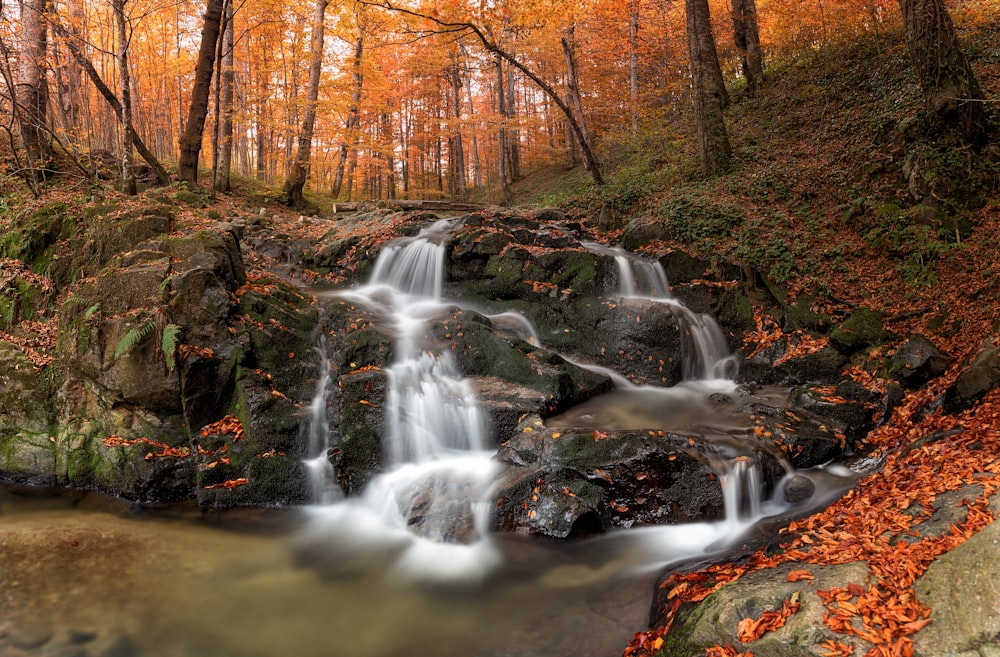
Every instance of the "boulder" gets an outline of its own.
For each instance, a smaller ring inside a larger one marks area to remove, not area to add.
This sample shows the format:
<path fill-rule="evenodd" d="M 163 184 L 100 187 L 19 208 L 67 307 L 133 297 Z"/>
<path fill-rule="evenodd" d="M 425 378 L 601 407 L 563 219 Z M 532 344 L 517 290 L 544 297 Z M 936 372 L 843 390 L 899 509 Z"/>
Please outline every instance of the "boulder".
<path fill-rule="evenodd" d="M 916 388 L 941 375 L 946 371 L 952 362 L 952 358 L 937 348 L 925 336 L 917 334 L 907 339 L 888 359 L 888 374 L 909 388 Z"/>
<path fill-rule="evenodd" d="M 945 409 L 950 412 L 956 412 L 970 408 L 988 393 L 1000 386 L 1000 348 L 995 337 L 987 340 L 982 344 L 969 365 L 959 376 L 953 385 L 948 388 L 945 395 Z"/>
<path fill-rule="evenodd" d="M 884 343 L 889 338 L 889 334 L 884 327 L 884 321 L 880 312 L 861 307 L 854 310 L 848 318 L 830 333 L 830 343 L 841 353 L 847 355 Z"/>

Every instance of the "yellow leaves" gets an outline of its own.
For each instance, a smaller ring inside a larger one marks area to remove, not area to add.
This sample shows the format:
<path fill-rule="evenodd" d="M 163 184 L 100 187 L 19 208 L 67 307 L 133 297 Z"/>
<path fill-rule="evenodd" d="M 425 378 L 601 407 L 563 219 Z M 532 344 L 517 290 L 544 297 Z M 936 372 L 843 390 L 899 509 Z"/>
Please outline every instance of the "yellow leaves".
<path fill-rule="evenodd" d="M 554 440 L 558 439 L 563 435 L 559 432 L 554 432 L 551 436 L 552 439 Z"/>

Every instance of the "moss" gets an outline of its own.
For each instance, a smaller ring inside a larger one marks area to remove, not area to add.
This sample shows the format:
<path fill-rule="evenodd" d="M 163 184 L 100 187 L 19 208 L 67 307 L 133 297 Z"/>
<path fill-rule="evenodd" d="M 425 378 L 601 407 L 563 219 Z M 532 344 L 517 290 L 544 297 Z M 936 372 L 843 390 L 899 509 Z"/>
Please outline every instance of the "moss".
<path fill-rule="evenodd" d="M 889 338 L 889 334 L 885 329 L 881 313 L 871 309 L 860 307 L 855 310 L 842 324 L 833 330 L 830 336 L 831 343 L 840 353 L 850 354 L 865 348 L 881 344 Z"/>

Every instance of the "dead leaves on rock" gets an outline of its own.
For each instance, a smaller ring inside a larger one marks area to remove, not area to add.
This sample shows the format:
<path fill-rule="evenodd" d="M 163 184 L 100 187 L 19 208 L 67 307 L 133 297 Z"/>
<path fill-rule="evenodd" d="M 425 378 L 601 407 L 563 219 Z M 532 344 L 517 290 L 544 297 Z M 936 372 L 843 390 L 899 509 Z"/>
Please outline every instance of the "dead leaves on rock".
<path fill-rule="evenodd" d="M 801 592 L 796 591 L 790 598 L 783 601 L 780 609 L 765 612 L 757 619 L 745 618 L 737 625 L 737 638 L 742 643 L 750 643 L 759 639 L 767 632 L 780 628 L 791 615 L 798 612 L 800 606 L 799 597 Z"/>
<path fill-rule="evenodd" d="M 747 572 L 772 568 L 784 563 L 837 564 L 859 561 L 868 563 L 869 575 L 864 584 L 855 582 L 816 592 L 826 609 L 823 620 L 829 632 L 846 638 L 825 638 L 819 645 L 826 657 L 848 657 L 859 648 L 866 657 L 913 657 L 913 636 L 931 622 L 931 610 L 917 599 L 912 586 L 934 560 L 959 545 L 995 520 L 988 498 L 1000 490 L 1000 390 L 989 395 L 975 408 L 955 417 L 925 411 L 935 395 L 933 389 L 911 393 L 897 411 L 892 423 L 873 432 L 867 442 L 889 453 L 881 470 L 860 481 L 856 487 L 822 512 L 790 524 L 781 531 L 787 541 L 775 555 L 759 551 L 741 564 L 718 564 L 690 573 L 675 573 L 661 584 L 669 593 L 655 630 L 637 634 L 623 654 L 636 657 L 654 654 L 653 643 L 668 633 L 682 605 L 699 602 Z M 923 530 L 922 524 L 932 516 L 937 496 L 972 484 L 982 488 L 981 494 L 962 503 L 966 510 L 965 519 L 936 534 Z M 779 626 L 776 613 L 786 619 L 783 608 L 754 619 L 744 619 L 734 631 L 743 643 Z M 808 569 L 794 569 L 785 577 L 788 582 L 816 580 Z M 730 646 L 715 646 L 706 653 L 707 657 L 742 655 Z M 864 381 L 875 388 L 881 381 Z"/>

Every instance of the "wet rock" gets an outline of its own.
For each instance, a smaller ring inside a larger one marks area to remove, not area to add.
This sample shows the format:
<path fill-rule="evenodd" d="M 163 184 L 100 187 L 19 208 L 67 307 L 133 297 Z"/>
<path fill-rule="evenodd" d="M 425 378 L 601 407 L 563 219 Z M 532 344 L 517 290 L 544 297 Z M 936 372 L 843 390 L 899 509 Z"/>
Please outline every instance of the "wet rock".
<path fill-rule="evenodd" d="M 808 468 L 823 464 L 842 456 L 849 445 L 847 438 L 836 425 L 828 421 L 824 421 L 798 409 L 784 409 L 753 402 L 740 407 L 743 411 L 749 413 L 757 426 L 755 432 L 758 437 L 774 444 L 781 454 L 793 467 L 801 469 Z"/>
<path fill-rule="evenodd" d="M 952 362 L 952 358 L 933 345 L 924 335 L 913 335 L 888 358 L 889 375 L 895 378 L 909 388 L 916 388 L 941 375 L 946 371 Z"/>
<path fill-rule="evenodd" d="M 544 427 L 540 420 L 528 419 L 500 450 L 498 460 L 512 466 L 499 485 L 494 524 L 501 531 L 525 532 L 563 538 L 609 529 L 658 524 L 691 522 L 720 519 L 723 512 L 722 492 L 717 477 L 704 454 L 713 454 L 720 448 L 700 439 L 653 432 L 648 433 L 553 430 Z M 762 466 L 765 495 L 781 475 L 782 469 L 773 458 L 762 452 L 753 455 Z"/>
<path fill-rule="evenodd" d="M 784 340 L 769 346 L 742 362 L 739 373 L 739 381 L 761 384 L 798 385 L 809 383 L 834 384 L 840 380 L 841 371 L 847 361 L 846 357 L 833 348 L 826 347 L 814 352 L 788 358 L 789 344 Z"/>
<path fill-rule="evenodd" d="M 784 500 L 790 504 L 796 504 L 804 501 L 810 498 L 815 491 L 815 484 L 809 478 L 799 475 L 794 475 L 783 482 L 782 487 L 782 492 Z"/>
<path fill-rule="evenodd" d="M 945 394 L 945 409 L 950 412 L 956 412 L 970 408 L 988 393 L 1000 386 L 1000 348 L 995 337 L 987 340 L 982 344 L 971 362 Z"/>
<path fill-rule="evenodd" d="M 830 393 L 827 387 L 798 387 L 793 390 L 791 396 L 792 405 L 822 419 L 826 426 L 849 437 L 852 443 L 866 435 L 875 426 L 874 415 L 880 404 L 881 399 L 878 394 L 867 390 L 850 380 L 843 381 Z"/>
<path fill-rule="evenodd" d="M 8 641 L 15 647 L 28 650 L 39 648 L 49 642 L 53 636 L 52 625 L 42 618 L 35 616 L 28 616 L 14 619 L 7 628 L 6 632 Z"/>

